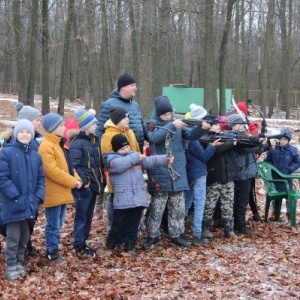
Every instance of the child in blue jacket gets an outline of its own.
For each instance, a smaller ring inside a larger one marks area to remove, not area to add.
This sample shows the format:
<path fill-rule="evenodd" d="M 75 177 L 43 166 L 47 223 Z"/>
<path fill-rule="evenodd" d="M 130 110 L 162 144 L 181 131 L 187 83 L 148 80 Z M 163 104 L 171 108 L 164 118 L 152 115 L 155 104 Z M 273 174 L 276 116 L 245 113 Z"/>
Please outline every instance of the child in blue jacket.
<path fill-rule="evenodd" d="M 265 161 L 270 163 L 274 165 L 280 171 L 285 174 L 291 174 L 297 170 L 300 166 L 300 158 L 298 154 L 297 148 L 291 145 L 290 144 L 291 137 L 291 133 L 288 129 L 283 129 L 280 134 L 281 136 L 280 140 L 276 144 L 274 149 L 268 151 L 266 156 Z M 285 191 L 285 185 L 282 183 L 277 183 L 275 188 L 279 191 Z M 290 217 L 290 209 L 288 199 L 286 202 L 286 209 L 287 209 L 286 213 L 288 220 Z M 289 183 L 291 190 L 293 186 L 292 180 L 290 180 Z M 273 200 L 273 207 L 275 210 L 275 204 Z"/>
<path fill-rule="evenodd" d="M 42 160 L 39 154 L 35 151 L 31 149 L 30 143 L 34 136 L 34 126 L 29 120 L 21 119 L 14 125 L 14 141 L 0 152 L 0 186 L 1 216 L 3 224 L 6 226 L 6 238 L 5 261 L 6 266 L 5 277 L 8 280 L 24 277 L 26 273 L 23 266 L 25 262 L 24 256 L 30 234 L 28 220 L 34 220 L 38 212 L 39 206 L 43 201 L 45 194 L 45 186 Z"/>

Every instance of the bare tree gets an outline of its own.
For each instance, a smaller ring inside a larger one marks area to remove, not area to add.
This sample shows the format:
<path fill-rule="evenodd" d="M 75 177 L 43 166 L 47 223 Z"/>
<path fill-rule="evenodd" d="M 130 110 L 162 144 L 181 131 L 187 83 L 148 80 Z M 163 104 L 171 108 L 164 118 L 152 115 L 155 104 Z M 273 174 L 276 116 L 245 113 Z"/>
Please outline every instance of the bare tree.
<path fill-rule="evenodd" d="M 22 40 L 23 36 L 23 25 L 21 21 L 22 19 L 20 12 L 20 1 L 18 0 L 13 0 L 12 3 L 13 22 L 15 41 L 16 60 L 17 64 L 17 72 L 18 86 L 18 90 L 19 100 L 25 104 L 29 104 L 27 100 L 27 90 L 26 81 L 25 58 L 25 53 Z"/>
<path fill-rule="evenodd" d="M 226 108 L 225 104 L 226 98 L 225 100 L 226 80 L 226 73 L 227 53 L 227 49 L 229 32 L 231 28 L 231 22 L 232 16 L 233 6 L 236 1 L 237 0 L 228 0 L 227 9 L 225 28 L 224 28 L 220 51 L 219 68 L 219 88 L 220 92 L 219 105 L 219 113 L 224 114 L 225 114 Z"/>
<path fill-rule="evenodd" d="M 49 0 L 43 0 L 42 9 L 42 114 L 46 114 L 50 111 L 49 98 L 49 27 L 48 18 Z"/>
<path fill-rule="evenodd" d="M 205 72 L 205 87 L 204 85 L 205 91 L 204 106 L 209 109 L 212 113 L 217 114 L 218 112 L 218 106 L 216 92 L 216 73 L 214 55 L 214 23 L 213 24 L 214 16 L 214 2 L 210 0 L 205 0 L 205 34 L 204 57 L 205 68 L 204 66 Z"/>
<path fill-rule="evenodd" d="M 70 39 L 73 20 L 74 8 L 75 0 L 68 0 L 68 16 L 66 24 L 65 33 L 64 43 L 63 54 L 63 58 L 61 71 L 60 90 L 59 101 L 58 106 L 58 110 L 57 112 L 61 115 L 65 114 L 64 113 L 65 93 L 66 88 L 66 84 L 68 65 Z"/>

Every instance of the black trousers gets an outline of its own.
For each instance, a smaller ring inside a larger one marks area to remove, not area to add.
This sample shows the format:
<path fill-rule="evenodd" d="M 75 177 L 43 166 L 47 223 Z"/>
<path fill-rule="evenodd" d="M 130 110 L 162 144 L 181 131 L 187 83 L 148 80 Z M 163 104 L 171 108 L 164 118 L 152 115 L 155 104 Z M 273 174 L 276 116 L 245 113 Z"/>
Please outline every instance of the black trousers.
<path fill-rule="evenodd" d="M 120 209 L 114 209 L 113 214 L 113 221 L 112 226 L 108 234 L 107 245 L 111 248 L 115 247 L 124 230 L 125 225 L 126 227 L 126 238 L 125 245 L 130 242 L 133 246 L 136 244 L 138 237 L 138 229 L 142 215 L 142 210 L 143 212 L 144 207 L 134 207 L 136 208 Z"/>
<path fill-rule="evenodd" d="M 252 177 L 251 179 L 235 181 L 234 200 L 234 225 L 235 229 L 239 230 L 240 229 L 246 227 L 246 216 L 247 208 L 249 201 L 249 197 L 250 191 L 252 184 Z"/>

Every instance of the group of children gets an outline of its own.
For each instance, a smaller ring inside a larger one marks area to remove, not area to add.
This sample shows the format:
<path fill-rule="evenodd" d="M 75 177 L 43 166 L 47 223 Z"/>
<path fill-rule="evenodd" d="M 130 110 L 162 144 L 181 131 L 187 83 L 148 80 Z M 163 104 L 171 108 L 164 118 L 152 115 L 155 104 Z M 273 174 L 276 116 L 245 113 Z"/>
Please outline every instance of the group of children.
<path fill-rule="evenodd" d="M 174 118 L 173 108 L 167 96 L 155 97 L 155 108 L 146 125 L 150 156 L 142 154 L 136 136 L 130 127 L 128 112 L 124 107 L 113 105 L 109 106 L 109 119 L 103 124 L 104 130 L 100 140 L 96 134 L 97 120 L 91 112 L 79 109 L 75 114 L 75 132 L 66 145 L 64 119 L 56 113 L 49 113 L 42 117 L 36 109 L 29 106 L 23 106 L 19 112 L 19 119 L 14 126 L 12 138 L 0 153 L 1 220 L 5 228 L 6 241 L 5 258 L 6 267 L 5 279 L 19 278 L 26 275 L 24 268 L 25 261 L 24 257 L 40 205 L 45 208 L 46 223 L 45 230 L 47 257 L 49 261 L 63 262 L 59 253 L 60 231 L 65 219 L 67 205 L 75 203 L 74 232 L 73 245 L 76 252 L 94 257 L 96 250 L 87 245 L 97 196 L 102 193 L 105 183 L 108 189 L 107 210 L 107 234 L 106 247 L 112 251 L 118 244 L 124 243 L 124 250 L 133 255 L 137 255 L 135 248 L 138 238 L 138 231 L 143 211 L 147 208 L 147 225 L 148 237 L 142 248 L 146 250 L 160 241 L 160 228 L 163 216 L 167 212 L 168 233 L 173 245 L 190 248 L 191 244 L 187 241 L 185 233 L 185 220 L 192 202 L 194 206 L 193 236 L 192 245 L 206 244 L 214 235 L 209 231 L 216 206 L 219 200 L 221 211 L 225 238 L 236 238 L 234 231 L 244 234 L 256 234 L 246 226 L 246 213 L 252 181 L 257 175 L 255 155 L 267 150 L 266 138 L 248 137 L 245 144 L 245 125 L 243 119 L 237 114 L 229 115 L 226 121 L 229 128 L 224 135 L 225 141 L 220 139 L 220 121 L 218 117 L 206 114 L 205 110 L 198 106 L 192 106 L 191 117 L 200 120 L 197 126 L 189 127 L 183 120 Z M 282 141 L 289 138 L 283 133 L 280 143 L 268 153 L 267 160 L 275 163 L 282 152 L 286 153 L 284 163 L 277 165 L 285 173 L 292 172 L 300 166 L 300 161 L 294 147 Z M 34 123 L 42 124 L 45 131 L 43 141 L 39 144 L 36 139 L 39 128 L 35 129 Z M 31 118 L 22 116 L 22 110 L 27 110 Z M 144 170 L 147 170 L 148 181 L 145 187 Z M 148 191 L 152 195 L 149 202 Z M 107 175 L 102 174 L 105 168 Z"/>

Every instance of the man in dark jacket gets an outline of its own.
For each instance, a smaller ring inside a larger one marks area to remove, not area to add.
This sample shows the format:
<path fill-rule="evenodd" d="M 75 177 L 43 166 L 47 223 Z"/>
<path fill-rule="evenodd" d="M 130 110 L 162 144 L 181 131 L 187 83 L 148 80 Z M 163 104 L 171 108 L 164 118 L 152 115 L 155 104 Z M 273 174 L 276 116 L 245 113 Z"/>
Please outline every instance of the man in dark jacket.
<path fill-rule="evenodd" d="M 109 99 L 108 99 L 102 104 L 97 127 L 96 131 L 96 135 L 101 138 L 104 132 L 104 125 L 109 118 L 109 110 L 111 105 L 120 106 L 126 109 L 128 113 L 129 121 L 129 126 L 133 131 L 139 144 L 140 150 L 142 154 L 143 152 L 144 141 L 146 136 L 146 130 L 139 104 L 133 99 L 136 93 L 137 88 L 135 79 L 127 73 L 123 73 L 118 79 L 117 86 L 117 90 L 113 91 Z"/>

